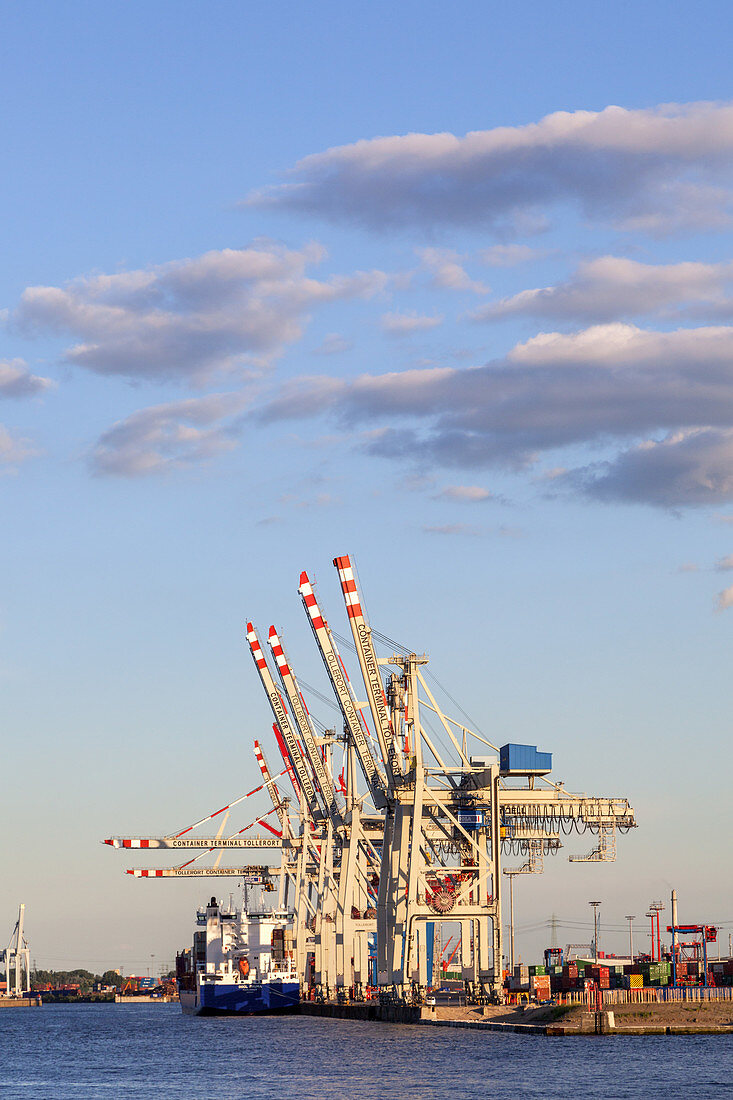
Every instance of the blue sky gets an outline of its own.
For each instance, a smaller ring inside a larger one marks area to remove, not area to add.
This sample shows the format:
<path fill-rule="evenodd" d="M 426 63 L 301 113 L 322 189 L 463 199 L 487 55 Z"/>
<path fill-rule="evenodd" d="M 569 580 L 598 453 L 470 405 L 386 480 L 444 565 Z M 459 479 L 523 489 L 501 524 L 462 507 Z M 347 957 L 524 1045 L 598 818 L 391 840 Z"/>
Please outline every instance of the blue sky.
<path fill-rule="evenodd" d="M 602 898 L 610 929 L 676 886 L 684 919 L 733 921 L 726 793 L 733 548 L 732 282 L 733 117 L 726 4 L 590 3 L 297 5 L 3 3 L 1 211 L 0 485 L 3 513 L 0 661 L 5 739 L 1 918 L 10 933 L 17 901 L 27 902 L 29 938 L 39 964 L 141 967 L 186 943 L 200 885 L 133 882 L 99 838 L 180 828 L 255 785 L 252 739 L 268 737 L 269 719 L 243 638 L 245 620 L 281 627 L 297 672 L 325 690 L 296 589 L 301 568 L 315 576 L 330 621 L 342 616 L 333 556 L 355 556 L 374 627 L 431 655 L 431 670 L 494 742 L 527 741 L 554 752 L 556 774 L 570 789 L 629 796 L 640 820 L 611 867 L 569 866 L 563 853 L 515 890 L 518 924 L 585 917 L 589 897 Z M 526 930 L 518 946 L 528 954 L 545 946 L 545 932 Z"/>

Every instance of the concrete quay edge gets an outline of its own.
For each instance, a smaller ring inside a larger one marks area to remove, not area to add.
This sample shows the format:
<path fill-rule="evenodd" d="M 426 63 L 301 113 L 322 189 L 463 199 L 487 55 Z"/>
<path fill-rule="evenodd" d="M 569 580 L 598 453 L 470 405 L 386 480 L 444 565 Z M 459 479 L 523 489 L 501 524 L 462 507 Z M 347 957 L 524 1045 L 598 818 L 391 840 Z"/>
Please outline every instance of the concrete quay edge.
<path fill-rule="evenodd" d="M 301 1002 L 300 1013 L 306 1015 L 345 1019 L 439 1027 L 445 1027 L 511 1033 L 553 1036 L 575 1036 L 586 1037 L 598 1035 L 614 1036 L 733 1034 L 733 1025 L 654 1025 L 623 1027 L 604 1027 L 596 1031 L 594 1014 L 589 1013 L 582 1027 L 564 1025 L 560 1023 L 526 1023 L 485 1020 L 442 1020 L 434 1018 L 430 1009 L 418 1006 L 392 1005 L 381 1005 L 376 1002 L 349 1004 Z"/>

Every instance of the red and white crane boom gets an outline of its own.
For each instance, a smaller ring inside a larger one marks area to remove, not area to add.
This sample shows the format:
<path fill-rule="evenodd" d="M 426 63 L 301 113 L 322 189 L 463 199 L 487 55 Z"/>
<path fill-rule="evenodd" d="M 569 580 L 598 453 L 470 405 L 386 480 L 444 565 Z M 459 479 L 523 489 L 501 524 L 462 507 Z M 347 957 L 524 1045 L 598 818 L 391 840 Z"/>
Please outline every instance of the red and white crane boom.
<path fill-rule="evenodd" d="M 252 623 L 247 623 L 247 638 L 251 652 L 277 724 L 286 743 L 289 755 L 312 818 L 317 821 L 323 819 L 324 813 L 320 805 L 310 774 L 303 758 L 283 700 L 276 686 L 263 652 L 256 632 Z"/>
<path fill-rule="evenodd" d="M 343 824 L 343 820 L 334 790 L 333 781 L 316 742 L 314 732 L 294 674 L 285 655 L 283 647 L 275 627 L 271 626 L 269 632 L 268 639 L 289 704 L 304 745 L 316 781 L 316 785 L 323 800 L 332 823 L 337 831 Z"/>
<path fill-rule="evenodd" d="M 256 739 L 254 745 L 254 753 L 263 778 L 264 783 L 273 804 L 274 809 L 279 820 L 285 837 L 291 837 L 291 828 L 288 813 L 277 786 L 272 778 L 260 744 Z"/>
<path fill-rule="evenodd" d="M 223 877 L 256 878 L 264 882 L 268 882 L 272 876 L 278 876 L 281 872 L 279 868 L 268 866 L 242 866 L 238 867 L 166 868 L 159 869 L 137 868 L 127 869 L 126 874 L 139 878 L 154 879 L 188 877 Z"/>
<path fill-rule="evenodd" d="M 327 672 L 342 713 L 346 730 L 355 750 L 375 807 L 380 810 L 386 806 L 385 782 L 370 750 L 362 720 L 357 710 L 349 680 L 327 623 L 321 611 L 306 572 L 300 574 L 299 591 Z"/>
<path fill-rule="evenodd" d="M 351 561 L 348 556 L 334 558 L 333 564 L 337 568 L 347 612 L 374 722 L 381 751 L 385 762 L 388 786 L 391 792 L 402 779 L 402 770 L 399 753 L 387 708 L 385 693 L 377 656 L 372 640 L 371 631 L 366 621 L 357 588 Z"/>

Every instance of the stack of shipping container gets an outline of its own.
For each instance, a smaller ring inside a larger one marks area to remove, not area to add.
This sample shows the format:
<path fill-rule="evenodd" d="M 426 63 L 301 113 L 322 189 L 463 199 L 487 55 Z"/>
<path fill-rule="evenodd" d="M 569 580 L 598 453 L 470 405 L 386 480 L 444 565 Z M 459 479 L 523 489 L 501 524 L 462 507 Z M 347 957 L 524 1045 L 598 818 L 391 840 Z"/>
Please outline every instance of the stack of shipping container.
<path fill-rule="evenodd" d="M 508 977 L 507 986 L 510 992 L 528 992 L 539 1000 L 546 1000 L 552 995 L 583 991 L 590 980 L 602 990 L 666 987 L 672 985 L 672 965 L 670 960 L 648 961 L 626 964 L 614 962 L 612 958 L 604 958 L 595 963 L 581 960 L 569 962 L 562 966 L 517 965 Z M 703 967 L 701 962 L 687 961 L 677 963 L 677 985 L 698 985 L 703 983 Z M 733 985 L 733 959 L 709 963 L 708 975 L 710 983 L 716 986 Z"/>

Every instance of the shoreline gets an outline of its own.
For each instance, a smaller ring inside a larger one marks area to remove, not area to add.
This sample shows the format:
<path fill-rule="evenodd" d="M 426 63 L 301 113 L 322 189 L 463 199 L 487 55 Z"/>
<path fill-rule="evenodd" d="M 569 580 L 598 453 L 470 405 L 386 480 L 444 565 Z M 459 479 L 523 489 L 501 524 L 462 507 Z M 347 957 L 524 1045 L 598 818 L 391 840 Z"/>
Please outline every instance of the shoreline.
<path fill-rule="evenodd" d="M 680 1011 L 677 1005 L 622 1006 L 629 1011 L 606 1010 L 590 1012 L 582 1008 L 573 1008 L 562 1013 L 553 1007 L 532 1009 L 521 1013 L 510 1006 L 493 1008 L 464 1009 L 436 1006 L 379 1005 L 375 1002 L 348 1004 L 306 1002 L 300 1004 L 300 1014 L 352 1020 L 445 1027 L 551 1036 L 578 1036 L 713 1035 L 733 1035 L 733 1012 L 719 1012 L 719 1006 L 695 1005 L 694 1009 Z M 695 1020 L 684 1020 L 685 1011 L 695 1011 Z M 646 1023 L 634 1018 L 641 1015 L 651 1018 Z M 707 1016 L 707 1020 L 698 1020 L 698 1015 Z"/>

